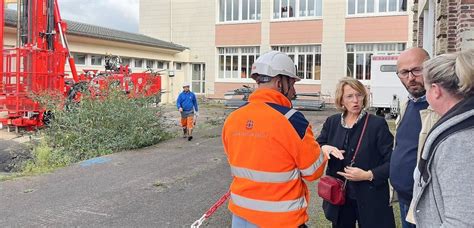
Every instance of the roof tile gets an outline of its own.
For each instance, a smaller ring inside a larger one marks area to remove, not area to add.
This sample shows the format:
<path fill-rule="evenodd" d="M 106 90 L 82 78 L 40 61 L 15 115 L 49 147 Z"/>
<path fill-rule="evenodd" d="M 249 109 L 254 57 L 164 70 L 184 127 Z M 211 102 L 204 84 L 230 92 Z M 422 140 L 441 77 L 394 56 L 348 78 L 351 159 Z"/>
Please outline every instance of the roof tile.
<path fill-rule="evenodd" d="M 67 31 L 68 34 L 101 39 L 115 41 L 123 42 L 153 47 L 169 49 L 180 51 L 187 49 L 188 48 L 174 43 L 165 41 L 147 36 L 142 34 L 122 31 L 94 25 L 73 21 L 65 20 L 68 26 Z M 5 23 L 7 26 L 11 26 L 15 27 L 17 24 L 17 11 L 8 9 L 5 12 Z"/>

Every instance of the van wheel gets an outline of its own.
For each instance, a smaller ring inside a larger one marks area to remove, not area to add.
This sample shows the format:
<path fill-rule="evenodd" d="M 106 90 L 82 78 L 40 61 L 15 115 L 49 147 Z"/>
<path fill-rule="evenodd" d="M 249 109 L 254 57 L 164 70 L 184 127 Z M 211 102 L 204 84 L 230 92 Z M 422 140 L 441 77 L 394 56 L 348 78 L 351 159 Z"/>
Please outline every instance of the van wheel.
<path fill-rule="evenodd" d="M 383 109 L 377 108 L 375 113 L 377 116 L 384 117 L 385 116 L 384 113 Z"/>

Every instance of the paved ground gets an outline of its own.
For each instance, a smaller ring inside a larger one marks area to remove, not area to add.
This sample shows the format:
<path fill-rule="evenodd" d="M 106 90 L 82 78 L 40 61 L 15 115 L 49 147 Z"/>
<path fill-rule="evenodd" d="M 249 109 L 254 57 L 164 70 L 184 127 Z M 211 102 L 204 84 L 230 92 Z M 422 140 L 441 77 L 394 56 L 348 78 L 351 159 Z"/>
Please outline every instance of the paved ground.
<path fill-rule="evenodd" d="M 107 156 L 85 163 L 81 163 L 40 176 L 23 178 L 12 181 L 0 182 L 0 227 L 69 227 L 73 226 L 98 227 L 189 227 L 193 221 L 199 218 L 227 189 L 230 183 L 230 174 L 220 140 L 220 119 L 224 114 L 224 110 L 213 108 L 201 111 L 200 126 L 195 140 L 189 142 L 181 138 L 177 138 L 152 147 Z M 215 227 L 230 227 L 230 215 L 223 205 L 204 226 Z M 319 131 L 325 118 L 334 111 L 308 112 L 307 116 L 315 127 L 315 131 Z M 311 223 L 312 227 L 323 227 L 317 213 L 321 210 L 314 196 L 310 207 Z M 310 185 L 314 195 L 315 183 Z"/>

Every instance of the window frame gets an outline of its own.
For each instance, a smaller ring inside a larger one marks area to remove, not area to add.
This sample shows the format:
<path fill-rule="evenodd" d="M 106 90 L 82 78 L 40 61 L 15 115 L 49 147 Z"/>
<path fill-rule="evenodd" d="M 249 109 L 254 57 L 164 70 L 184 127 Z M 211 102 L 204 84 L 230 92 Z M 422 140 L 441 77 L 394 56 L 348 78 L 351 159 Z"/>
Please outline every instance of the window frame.
<path fill-rule="evenodd" d="M 104 64 L 104 56 L 99 54 L 90 54 L 89 57 L 89 62 L 90 66 L 103 66 Z M 100 59 L 100 63 L 98 64 L 93 64 L 93 60 L 94 62 L 95 57 L 99 57 Z"/>
<path fill-rule="evenodd" d="M 391 0 L 373 0 L 374 4 L 374 12 L 367 13 L 367 8 L 368 10 L 367 4 L 368 0 L 350 0 L 346 0 L 346 18 L 370 17 L 381 16 L 395 16 L 408 15 L 408 11 L 407 10 L 403 10 L 402 7 L 403 0 L 396 0 L 397 2 L 397 7 L 398 7 L 396 11 L 389 11 L 389 1 Z M 358 9 L 357 9 L 359 1 L 364 1 L 365 5 L 364 6 L 364 12 L 362 13 L 357 13 Z M 387 3 L 385 7 L 386 11 L 382 12 L 381 13 L 379 9 L 380 5 L 380 1 L 386 1 Z M 350 1 L 354 1 L 354 14 L 350 14 L 349 11 L 349 3 Z"/>
<path fill-rule="evenodd" d="M 250 83 L 255 81 L 250 77 L 251 67 L 253 63 L 260 55 L 260 46 L 239 46 L 237 47 L 217 47 L 217 58 L 218 62 L 217 67 L 217 75 L 216 82 L 243 82 Z M 246 57 L 246 66 L 245 64 L 246 72 L 245 77 L 242 77 L 242 68 L 243 70 L 242 61 L 242 57 Z M 227 66 L 227 60 L 229 56 L 231 62 L 230 67 L 231 71 L 232 72 L 228 73 Z M 223 71 L 221 71 L 221 57 L 223 57 L 224 62 Z M 253 56 L 253 62 L 250 64 L 250 57 Z M 234 63 L 235 58 L 237 58 L 237 67 Z M 235 66 L 238 69 L 234 71 Z M 237 77 L 233 77 L 234 74 Z"/>
<path fill-rule="evenodd" d="M 86 66 L 88 61 L 88 55 L 85 53 L 73 52 L 72 54 L 76 65 L 81 66 Z M 84 61 L 83 63 L 79 63 L 78 58 L 75 57 L 78 55 L 83 55 L 84 57 Z"/>
<path fill-rule="evenodd" d="M 181 62 L 174 62 L 173 66 L 174 64 L 174 70 L 177 71 L 182 71 L 183 69 L 183 63 Z"/>
<path fill-rule="evenodd" d="M 322 68 L 322 44 L 301 44 L 299 45 L 277 45 L 270 47 L 274 50 L 280 51 L 285 53 L 291 57 L 292 55 L 295 65 L 299 67 L 300 63 L 299 57 L 303 56 L 304 60 L 303 67 L 304 65 L 303 74 L 303 78 L 297 83 L 312 84 L 321 84 Z M 319 79 L 315 79 L 315 75 L 313 74 L 311 79 L 307 79 L 308 72 L 307 71 L 308 56 L 312 56 L 312 67 L 313 71 L 312 73 L 316 72 L 316 67 L 318 66 L 316 63 L 317 55 L 319 55 L 319 68 L 320 72 L 319 75 Z M 306 51 L 302 49 L 312 48 L 312 51 Z M 297 69 L 297 75 L 300 70 L 301 69 Z"/>
<path fill-rule="evenodd" d="M 206 94 L 206 64 L 204 63 L 192 63 L 191 66 L 191 90 L 196 94 Z M 195 65 L 199 65 L 199 79 L 195 80 L 193 76 L 194 70 Z M 194 85 L 195 83 L 199 83 L 200 90 L 199 91 L 195 90 Z"/>
<path fill-rule="evenodd" d="M 157 67 L 156 65 L 157 69 L 163 70 L 168 69 L 169 69 L 169 61 L 157 60 L 156 63 L 157 61 Z M 163 65 L 162 69 L 161 67 L 160 69 L 160 63 L 164 64 Z"/>
<path fill-rule="evenodd" d="M 370 69 L 370 66 L 367 65 L 367 55 L 396 55 L 401 53 L 406 47 L 407 43 L 399 42 L 384 42 L 380 43 L 346 43 L 345 68 L 347 78 L 348 77 L 352 77 L 359 80 L 365 84 L 367 84 L 371 79 L 372 75 L 369 75 L 370 79 L 367 79 L 367 69 Z M 358 79 L 356 73 L 357 75 L 357 54 L 363 54 L 364 58 L 364 62 L 362 72 L 362 79 Z M 349 68 L 348 63 L 348 58 L 347 58 L 349 54 L 353 54 L 353 64 L 351 69 L 351 75 L 348 75 Z M 362 49 L 363 45 L 373 45 L 372 50 L 357 50 L 357 48 Z M 396 48 L 391 50 L 387 49 L 383 49 L 384 45 L 394 45 Z M 350 46 L 354 49 L 349 52 Z"/>
<path fill-rule="evenodd" d="M 156 64 L 156 61 L 152 59 L 146 59 L 145 62 L 145 68 L 149 68 L 148 67 L 152 69 L 155 68 Z M 150 67 L 149 64 L 148 65 L 149 61 L 151 61 L 152 65 Z"/>
<path fill-rule="evenodd" d="M 125 64 L 125 60 L 126 58 L 129 62 L 128 63 L 128 67 L 131 67 L 131 65 L 133 58 L 129 57 L 121 57 L 121 65 L 126 66 L 127 64 L 126 62 Z"/>
<path fill-rule="evenodd" d="M 309 20 L 322 19 L 323 9 L 322 10 L 323 4 L 323 0 L 314 0 L 314 4 L 315 6 L 314 11 L 314 15 L 309 15 L 309 1 L 312 1 L 310 0 L 294 0 L 295 2 L 295 9 L 293 15 L 295 16 L 291 17 L 288 16 L 283 18 L 281 17 L 282 13 L 281 9 L 282 1 L 287 1 L 289 5 L 291 0 L 273 0 L 272 12 L 271 21 L 286 21 L 305 20 Z M 306 15 L 300 15 L 300 11 L 301 1 L 305 1 L 305 8 Z M 279 13 L 280 17 L 276 18 L 275 17 L 275 3 L 278 2 L 280 11 Z M 316 15 L 318 4 L 319 2 L 319 4 L 321 15 Z"/>
<path fill-rule="evenodd" d="M 263 0 L 246 0 L 248 5 L 247 8 L 247 15 L 248 19 L 243 19 L 243 1 L 245 0 L 220 0 L 216 2 L 218 3 L 217 10 L 217 18 L 216 20 L 217 24 L 226 24 L 247 23 L 251 23 L 260 22 L 261 20 L 261 1 Z M 234 1 L 238 1 L 239 8 L 238 9 L 238 19 L 233 19 L 234 13 Z M 232 3 L 230 9 L 231 7 L 231 15 L 230 20 L 228 20 L 227 15 L 227 8 L 228 10 L 227 3 L 229 1 Z M 250 19 L 252 14 L 250 5 L 251 1 L 254 1 L 255 19 Z M 224 5 L 223 8 L 222 6 L 224 16 L 222 18 L 221 15 L 221 5 L 223 1 Z"/>
<path fill-rule="evenodd" d="M 134 58 L 133 61 L 133 67 L 136 68 L 144 68 L 144 66 L 143 66 L 145 61 L 143 60 L 145 59 L 139 58 Z M 137 61 L 141 61 L 141 65 L 139 66 L 136 65 Z"/>

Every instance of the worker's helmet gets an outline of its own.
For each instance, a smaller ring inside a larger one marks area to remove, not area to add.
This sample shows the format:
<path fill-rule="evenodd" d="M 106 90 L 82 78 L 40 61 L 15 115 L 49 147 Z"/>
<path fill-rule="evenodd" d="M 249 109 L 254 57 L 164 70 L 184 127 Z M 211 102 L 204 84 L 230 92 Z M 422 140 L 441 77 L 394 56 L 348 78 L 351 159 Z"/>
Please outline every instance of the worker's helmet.
<path fill-rule="evenodd" d="M 251 72 L 251 76 L 254 80 L 262 82 L 266 82 L 272 80 L 270 79 L 276 76 L 281 75 L 293 78 L 297 81 L 301 80 L 296 74 L 296 67 L 294 63 L 291 58 L 286 55 L 285 53 L 277 51 L 271 51 L 262 55 L 253 63 Z"/>
<path fill-rule="evenodd" d="M 190 87 L 190 83 L 188 82 L 186 82 L 182 84 L 182 87 Z"/>

